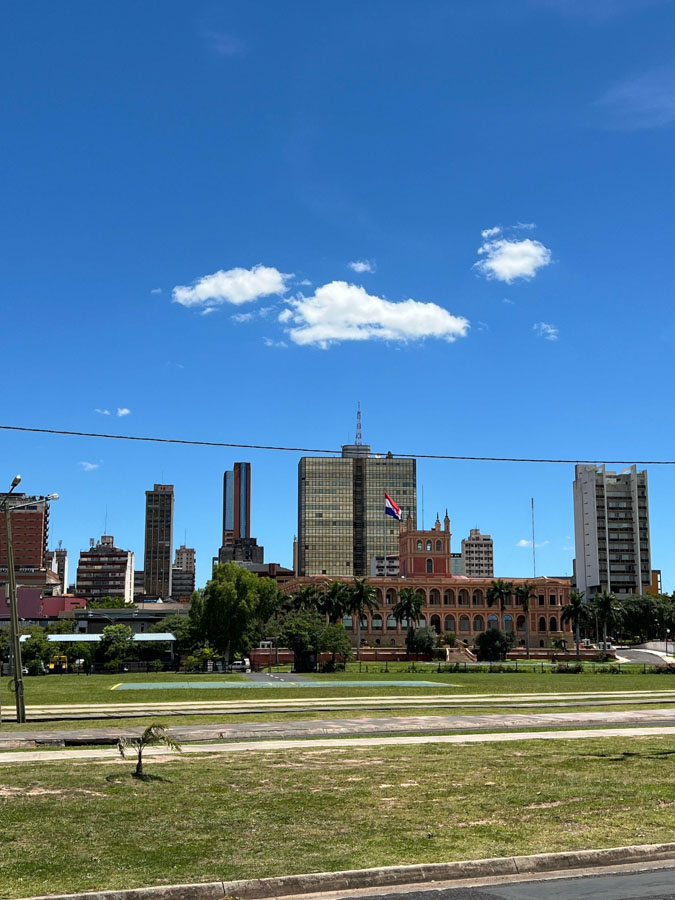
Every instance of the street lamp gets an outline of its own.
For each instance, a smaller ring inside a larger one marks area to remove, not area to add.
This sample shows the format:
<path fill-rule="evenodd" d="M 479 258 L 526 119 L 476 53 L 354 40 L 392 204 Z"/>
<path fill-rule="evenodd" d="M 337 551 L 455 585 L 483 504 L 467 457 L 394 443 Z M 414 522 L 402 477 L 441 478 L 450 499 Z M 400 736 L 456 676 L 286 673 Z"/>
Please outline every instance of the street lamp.
<path fill-rule="evenodd" d="M 12 481 L 9 491 L 0 505 L 4 507 L 7 549 L 7 561 L 9 584 L 10 623 L 13 664 L 13 674 L 15 689 L 16 717 L 17 723 L 26 723 L 23 677 L 19 631 L 17 593 L 11 523 L 11 514 L 12 510 L 32 505 L 37 502 L 59 500 L 59 495 L 55 493 L 45 496 L 38 496 L 28 497 L 21 503 L 10 505 L 9 497 L 12 492 L 21 482 L 21 475 L 16 475 Z"/>
<path fill-rule="evenodd" d="M 666 658 L 668 654 L 668 637 L 670 633 L 670 629 L 668 627 L 666 630 L 665 650 L 665 654 Z"/>

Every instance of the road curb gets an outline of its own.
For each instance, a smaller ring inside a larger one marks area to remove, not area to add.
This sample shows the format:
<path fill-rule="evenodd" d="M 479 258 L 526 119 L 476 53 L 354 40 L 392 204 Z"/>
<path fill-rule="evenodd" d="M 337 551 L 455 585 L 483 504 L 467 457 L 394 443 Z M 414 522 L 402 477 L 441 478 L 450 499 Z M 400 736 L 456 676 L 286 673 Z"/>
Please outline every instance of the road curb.
<path fill-rule="evenodd" d="M 675 857 L 675 843 L 662 844 L 634 845 L 616 848 L 539 854 L 527 856 L 503 857 L 447 863 L 412 865 L 285 876 L 273 878 L 160 886 L 116 891 L 97 891 L 26 898 L 26 900 L 221 900 L 225 897 L 236 897 L 245 900 L 259 900 L 296 895 L 412 884 L 421 884 L 472 878 L 506 875 L 531 874 L 542 872 L 563 872 L 576 869 L 661 860 Z"/>

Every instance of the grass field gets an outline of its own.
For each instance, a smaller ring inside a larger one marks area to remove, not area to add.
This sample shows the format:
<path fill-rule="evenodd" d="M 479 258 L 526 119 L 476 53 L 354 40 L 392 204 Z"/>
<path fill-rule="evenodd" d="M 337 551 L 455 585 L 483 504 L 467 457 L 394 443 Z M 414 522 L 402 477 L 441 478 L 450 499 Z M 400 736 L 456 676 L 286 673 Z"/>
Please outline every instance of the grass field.
<path fill-rule="evenodd" d="M 307 750 L 147 761 L 147 772 L 164 780 L 140 782 L 130 777 L 132 762 L 114 761 L 0 766 L 0 811 L 5 849 L 0 858 L 0 896 L 11 898 L 46 893 L 288 874 L 292 873 L 462 859 L 674 840 L 675 827 L 675 741 L 670 738 L 632 738 L 548 743 L 526 742 L 507 745 L 388 747 L 365 750 Z"/>

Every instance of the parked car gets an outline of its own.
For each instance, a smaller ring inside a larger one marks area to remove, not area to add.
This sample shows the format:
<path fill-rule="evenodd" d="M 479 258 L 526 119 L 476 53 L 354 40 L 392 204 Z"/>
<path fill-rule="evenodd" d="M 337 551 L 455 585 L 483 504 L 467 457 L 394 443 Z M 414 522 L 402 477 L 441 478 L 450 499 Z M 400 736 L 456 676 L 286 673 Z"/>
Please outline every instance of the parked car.
<path fill-rule="evenodd" d="M 246 673 L 251 672 L 251 664 L 249 658 L 245 658 L 241 659 L 235 659 L 228 667 L 229 672 L 241 672 Z"/>

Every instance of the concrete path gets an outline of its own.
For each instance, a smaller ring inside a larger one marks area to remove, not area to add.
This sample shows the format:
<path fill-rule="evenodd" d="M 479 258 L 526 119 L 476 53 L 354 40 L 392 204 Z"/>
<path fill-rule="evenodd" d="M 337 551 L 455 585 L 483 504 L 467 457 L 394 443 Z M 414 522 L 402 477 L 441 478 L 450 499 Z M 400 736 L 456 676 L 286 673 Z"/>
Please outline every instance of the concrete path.
<path fill-rule="evenodd" d="M 675 726 L 655 726 L 651 727 L 627 727 L 534 732 L 514 732 L 479 734 L 375 737 L 331 738 L 296 740 L 275 740 L 190 744 L 183 746 L 183 754 L 200 754 L 256 752 L 266 752 L 346 749 L 356 751 L 366 748 L 406 745 L 496 743 L 538 740 L 560 740 L 597 739 L 619 737 L 623 740 L 642 737 L 663 737 L 675 738 Z M 116 749 L 104 749 L 77 749 L 5 752 L 0 755 L 0 767 L 5 764 L 45 763 L 67 761 L 120 759 Z M 160 747 L 147 747 L 143 758 L 159 757 L 158 761 L 174 760 L 181 755 Z"/>
<path fill-rule="evenodd" d="M 173 737 L 181 742 L 228 741 L 305 738 L 327 736 L 346 737 L 373 734 L 431 733 L 436 732 L 575 727 L 581 726 L 596 727 L 640 725 L 675 725 L 675 709 L 650 709 L 649 710 L 523 714 L 498 714 L 455 716 L 415 716 L 342 718 L 225 724 L 172 726 L 168 729 Z M 0 733 L 0 751 L 25 747 L 36 748 L 43 746 L 68 746 L 90 744 L 115 744 L 120 737 L 135 738 L 143 731 L 141 727 L 91 728 L 72 730 L 19 731 Z"/>
<path fill-rule="evenodd" d="M 196 701 L 142 701 L 99 703 L 44 704 L 27 706 L 28 721 L 80 720 L 112 718 L 187 715 L 228 715 L 310 711 L 388 709 L 487 707 L 536 708 L 543 705 L 560 707 L 579 706 L 675 703 L 675 690 L 621 691 L 550 692 L 522 694 L 427 694 L 351 697 L 309 697 L 302 696 L 280 699 L 274 698 Z M 10 709 L 5 705 L 3 719 L 12 721 Z M 374 690 L 378 684 L 371 684 Z"/>

